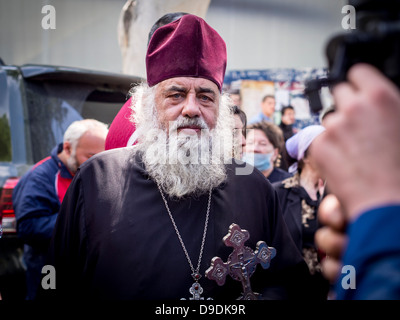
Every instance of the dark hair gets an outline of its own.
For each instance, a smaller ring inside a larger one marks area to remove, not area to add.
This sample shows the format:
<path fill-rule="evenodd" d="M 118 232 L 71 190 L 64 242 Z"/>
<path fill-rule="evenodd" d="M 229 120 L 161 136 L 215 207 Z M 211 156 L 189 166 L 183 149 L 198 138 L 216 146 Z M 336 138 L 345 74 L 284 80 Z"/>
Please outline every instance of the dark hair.
<path fill-rule="evenodd" d="M 258 122 L 250 125 L 247 129 L 256 129 L 261 130 L 264 132 L 268 139 L 274 147 L 274 148 L 278 148 L 279 154 L 283 149 L 284 143 L 284 139 L 282 130 L 276 125 L 270 122 L 264 121 L 260 122 Z"/>
<path fill-rule="evenodd" d="M 274 162 L 274 166 L 279 167 L 281 163 L 281 154 L 285 147 L 284 142 L 284 138 L 282 130 L 276 125 L 270 122 L 264 121 L 260 122 L 258 122 L 250 125 L 247 129 L 255 129 L 262 130 L 268 139 L 274 147 L 278 149 L 278 156 Z"/>
<path fill-rule="evenodd" d="M 155 31 L 159 28 L 163 26 L 179 19 L 183 16 L 188 14 L 189 13 L 181 12 L 175 12 L 171 13 L 168 13 L 164 15 L 156 21 L 156 22 L 152 27 L 149 33 L 148 38 L 148 43 L 146 44 L 149 44 L 151 38 Z"/>
<path fill-rule="evenodd" d="M 243 124 L 243 130 L 242 132 L 244 137 L 246 137 L 246 131 L 247 121 L 247 117 L 244 111 L 239 108 L 238 106 L 234 105 L 231 108 L 232 112 L 234 115 L 238 115 L 240 119 Z"/>
<path fill-rule="evenodd" d="M 228 94 L 235 94 L 240 95 L 240 90 L 238 89 L 230 89 L 226 92 L 228 92 Z"/>
<path fill-rule="evenodd" d="M 275 96 L 270 94 L 267 95 L 266 95 L 262 98 L 262 102 L 263 102 L 268 98 L 276 99 L 275 98 Z"/>
<path fill-rule="evenodd" d="M 294 107 L 290 105 L 282 107 L 281 112 L 282 117 L 285 113 L 287 109 L 288 110 L 290 109 L 294 111 Z"/>
<path fill-rule="evenodd" d="M 287 158 L 287 163 L 288 167 L 289 167 L 295 163 L 297 162 L 297 171 L 300 175 L 301 173 L 301 172 L 304 167 L 304 159 L 308 157 L 309 152 L 309 148 L 307 148 L 304 153 L 304 155 L 302 159 L 298 160 L 294 158 L 292 158 L 288 153 L 286 149 Z M 286 148 L 286 146 L 284 147 Z"/>

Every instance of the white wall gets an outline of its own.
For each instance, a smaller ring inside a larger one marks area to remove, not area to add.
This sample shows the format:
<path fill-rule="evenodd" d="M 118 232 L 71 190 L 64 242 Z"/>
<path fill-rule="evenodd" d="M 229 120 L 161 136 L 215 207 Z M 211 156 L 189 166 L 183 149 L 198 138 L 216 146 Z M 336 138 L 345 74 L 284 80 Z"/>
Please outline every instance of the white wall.
<path fill-rule="evenodd" d="M 237 0 L 212 0 L 206 18 L 209 23 L 226 39 L 228 50 L 228 70 L 248 69 L 322 67 L 326 65 L 324 54 L 325 43 L 334 32 L 343 32 L 341 26 L 343 1 L 337 0 L 247 0 L 243 1 Z"/>
<path fill-rule="evenodd" d="M 126 0 L 51 0 L 46 1 L 38 0 L 0 0 L 0 55 L 6 64 L 42 63 L 86 68 L 117 72 L 121 71 L 121 55 L 118 44 L 117 35 L 117 27 L 119 14 Z M 42 20 L 45 14 L 40 13 L 44 4 L 52 4 L 56 10 L 56 30 L 42 30 Z"/>
<path fill-rule="evenodd" d="M 126 0 L 0 0 L 0 57 L 8 64 L 40 63 L 79 67 L 115 72 L 121 72 L 121 55 L 118 44 L 117 35 L 118 17 Z M 249 69 L 262 69 L 280 67 L 318 67 L 325 66 L 323 50 L 326 41 L 334 32 L 341 31 L 341 8 L 345 2 L 341 0 L 212 0 L 205 19 L 225 38 L 228 49 L 228 70 Z M 42 30 L 41 23 L 43 16 L 41 9 L 44 4 L 52 4 L 56 9 L 56 30 Z"/>

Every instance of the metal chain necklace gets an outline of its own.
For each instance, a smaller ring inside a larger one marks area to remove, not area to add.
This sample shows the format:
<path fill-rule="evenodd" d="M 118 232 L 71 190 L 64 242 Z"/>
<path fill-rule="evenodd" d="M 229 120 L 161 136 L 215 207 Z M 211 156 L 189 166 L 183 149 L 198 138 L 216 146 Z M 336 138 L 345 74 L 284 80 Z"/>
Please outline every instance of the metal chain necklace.
<path fill-rule="evenodd" d="M 201 277 L 199 272 L 203 253 L 206 236 L 207 230 L 210 211 L 211 197 L 212 193 L 212 189 L 210 187 L 207 208 L 207 210 L 202 239 L 198 261 L 196 269 L 194 267 L 191 260 L 182 238 L 169 208 L 167 201 L 161 188 L 157 182 L 157 185 L 165 205 L 167 211 L 174 228 L 179 240 L 187 260 L 190 266 L 192 272 L 192 276 L 195 281 L 188 291 L 194 296 L 189 300 L 205 300 L 201 296 L 203 289 L 198 282 Z"/>

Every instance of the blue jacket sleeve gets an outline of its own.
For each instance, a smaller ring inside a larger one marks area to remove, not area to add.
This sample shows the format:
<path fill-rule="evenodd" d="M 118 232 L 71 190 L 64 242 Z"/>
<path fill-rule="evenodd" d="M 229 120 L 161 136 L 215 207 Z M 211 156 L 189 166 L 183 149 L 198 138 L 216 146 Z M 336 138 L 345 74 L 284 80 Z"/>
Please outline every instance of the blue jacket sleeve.
<path fill-rule="evenodd" d="M 55 223 L 58 215 L 60 204 L 58 197 L 55 190 L 54 181 L 50 179 L 51 177 L 40 175 L 34 172 L 25 179 L 23 178 L 17 185 L 13 192 L 13 202 L 17 223 L 17 229 L 18 235 L 24 243 L 31 244 L 49 243 Z"/>
<path fill-rule="evenodd" d="M 374 300 L 400 300 L 400 205 L 394 205 L 373 209 L 363 214 L 349 226 L 348 234 L 349 236 L 349 243 L 343 259 L 343 265 L 350 265 L 354 267 L 355 275 L 355 289 L 345 289 L 342 282 L 348 273 L 343 274 L 336 286 L 337 299 Z"/>
<path fill-rule="evenodd" d="M 19 221 L 18 226 L 18 235 L 23 241 L 23 242 L 31 245 L 38 244 L 46 244 L 50 241 L 51 237 L 57 218 L 58 214 L 52 214 L 54 215 L 29 218 Z"/>

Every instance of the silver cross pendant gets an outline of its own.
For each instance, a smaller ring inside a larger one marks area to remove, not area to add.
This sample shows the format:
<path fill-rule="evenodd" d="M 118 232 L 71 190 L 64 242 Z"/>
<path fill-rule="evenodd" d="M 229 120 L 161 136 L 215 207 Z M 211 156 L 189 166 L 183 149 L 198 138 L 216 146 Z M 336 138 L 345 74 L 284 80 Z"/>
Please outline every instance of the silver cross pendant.
<path fill-rule="evenodd" d="M 192 295 L 193 296 L 188 299 L 191 300 L 204 300 L 204 297 L 201 296 L 202 292 L 203 294 L 203 289 L 199 283 L 198 284 L 198 280 L 202 277 L 201 276 L 200 274 L 195 272 L 195 273 L 192 274 L 192 276 L 195 281 L 190 288 L 189 291 Z M 212 300 L 211 298 L 207 298 L 207 300 Z M 183 300 L 187 300 L 184 298 L 180 299 Z"/>
<path fill-rule="evenodd" d="M 276 249 L 272 247 L 268 247 L 264 241 L 259 241 L 255 251 L 248 247 L 244 246 L 244 244 L 250 237 L 249 231 L 242 229 L 236 224 L 232 224 L 229 228 L 229 233 L 222 239 L 226 246 L 233 247 L 233 251 L 229 256 L 227 262 L 225 262 L 219 257 L 214 257 L 211 261 L 211 265 L 206 271 L 206 277 L 217 282 L 218 285 L 222 286 L 225 282 L 227 275 L 230 275 L 233 279 L 241 282 L 243 289 L 242 295 L 237 300 L 256 300 L 262 298 L 259 294 L 252 291 L 250 283 L 250 277 L 252 276 L 256 269 L 257 264 L 259 264 L 265 269 L 269 268 L 271 260 L 276 254 Z"/>

